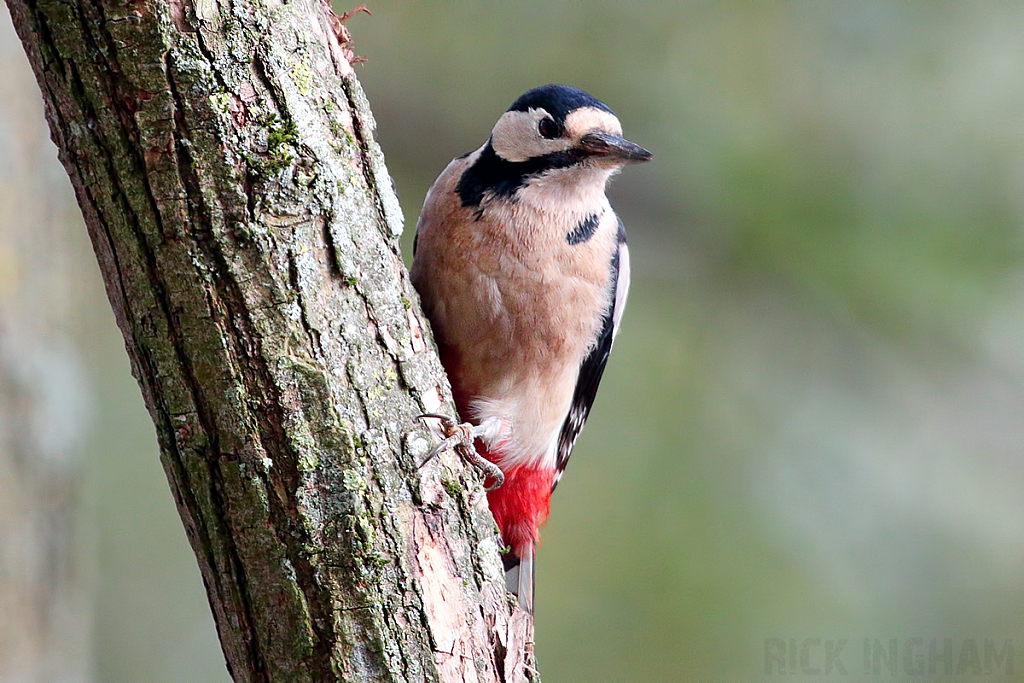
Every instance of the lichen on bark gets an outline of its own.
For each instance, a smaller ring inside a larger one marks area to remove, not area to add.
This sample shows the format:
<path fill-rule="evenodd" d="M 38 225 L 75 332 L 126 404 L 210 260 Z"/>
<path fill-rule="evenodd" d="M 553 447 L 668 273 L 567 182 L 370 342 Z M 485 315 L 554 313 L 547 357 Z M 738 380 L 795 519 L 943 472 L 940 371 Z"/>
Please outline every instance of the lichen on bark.
<path fill-rule="evenodd" d="M 78 197 L 128 353 L 158 434 L 164 467 L 205 582 L 229 668 L 235 681 L 514 681 L 529 676 L 530 619 L 512 609 L 503 588 L 496 533 L 477 477 L 449 454 L 421 469 L 416 466 L 430 443 L 414 416 L 425 411 L 453 411 L 448 387 L 397 249 L 402 217 L 374 133 L 370 109 L 332 29 L 329 11 L 319 0 L 244 2 L 240 0 L 7 0 L 43 93 L 50 129 Z"/>

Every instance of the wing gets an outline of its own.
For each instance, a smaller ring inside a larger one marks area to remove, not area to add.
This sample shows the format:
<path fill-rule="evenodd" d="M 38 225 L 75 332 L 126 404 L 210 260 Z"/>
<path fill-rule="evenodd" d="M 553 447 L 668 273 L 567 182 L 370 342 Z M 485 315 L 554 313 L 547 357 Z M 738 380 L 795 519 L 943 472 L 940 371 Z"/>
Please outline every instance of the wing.
<path fill-rule="evenodd" d="M 630 274 L 629 255 L 624 227 L 620 219 L 618 225 L 618 248 L 613 257 L 611 267 L 613 280 L 612 305 L 605 315 L 597 344 L 582 361 L 570 408 L 559 434 L 555 474 L 552 490 L 556 487 L 566 467 L 573 447 L 590 413 L 614 340 L 619 328 L 627 297 Z"/>

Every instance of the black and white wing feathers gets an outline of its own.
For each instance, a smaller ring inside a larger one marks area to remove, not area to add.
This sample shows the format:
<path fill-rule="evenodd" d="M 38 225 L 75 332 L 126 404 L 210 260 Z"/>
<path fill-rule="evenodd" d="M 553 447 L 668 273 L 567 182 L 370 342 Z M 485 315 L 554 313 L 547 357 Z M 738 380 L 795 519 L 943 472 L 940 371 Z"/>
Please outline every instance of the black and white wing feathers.
<path fill-rule="evenodd" d="M 604 317 L 602 327 L 596 344 L 582 361 L 570 408 L 559 434 L 553 488 L 557 485 L 567 465 L 573 447 L 580 434 L 589 415 L 620 324 L 627 297 L 630 273 L 629 255 L 624 227 L 620 219 L 618 225 L 618 247 L 613 257 L 611 265 L 613 288 L 610 307 Z"/>

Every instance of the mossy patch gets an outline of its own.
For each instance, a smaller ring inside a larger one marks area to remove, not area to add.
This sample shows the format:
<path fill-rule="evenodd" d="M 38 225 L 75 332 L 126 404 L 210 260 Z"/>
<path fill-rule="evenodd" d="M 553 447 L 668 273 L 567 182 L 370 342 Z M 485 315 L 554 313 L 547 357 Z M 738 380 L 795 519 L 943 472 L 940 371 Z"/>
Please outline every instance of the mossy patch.
<path fill-rule="evenodd" d="M 447 493 L 453 498 L 457 498 L 462 490 L 460 484 L 454 480 L 445 478 L 447 479 L 442 479 L 442 485 Z"/>
<path fill-rule="evenodd" d="M 291 72 L 292 79 L 300 93 L 304 96 L 308 95 L 313 88 L 314 80 L 314 73 L 310 67 L 303 62 L 295 62 L 292 67 Z"/>
<path fill-rule="evenodd" d="M 298 131 L 294 122 L 290 119 L 281 119 L 274 111 L 257 119 L 257 123 L 267 129 L 267 149 L 264 155 L 250 154 L 246 156 L 246 161 L 255 174 L 267 176 L 276 175 L 291 165 L 296 156 L 296 147 L 298 143 Z"/>
<path fill-rule="evenodd" d="M 297 466 L 300 471 L 307 472 L 311 472 L 315 470 L 319 464 L 319 459 L 317 454 L 312 451 L 303 451 L 299 456 Z"/>

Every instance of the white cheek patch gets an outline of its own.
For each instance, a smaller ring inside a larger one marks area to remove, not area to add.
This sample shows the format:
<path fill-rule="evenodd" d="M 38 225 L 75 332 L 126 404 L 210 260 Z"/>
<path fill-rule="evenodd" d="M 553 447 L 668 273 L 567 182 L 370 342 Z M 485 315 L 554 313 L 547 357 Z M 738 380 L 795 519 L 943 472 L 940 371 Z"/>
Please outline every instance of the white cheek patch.
<path fill-rule="evenodd" d="M 522 162 L 534 157 L 566 150 L 571 146 L 570 141 L 561 137 L 549 140 L 541 137 L 538 131 L 538 121 L 550 117 L 544 109 L 531 109 L 527 112 L 515 111 L 507 111 L 498 121 L 492 130 L 491 143 L 495 151 L 502 159 L 512 162 Z"/>
<path fill-rule="evenodd" d="M 565 123 L 565 128 L 570 139 L 577 140 L 591 130 L 598 129 L 617 135 L 622 135 L 621 124 L 615 115 L 603 110 L 592 107 L 582 107 L 568 114 Z"/>

